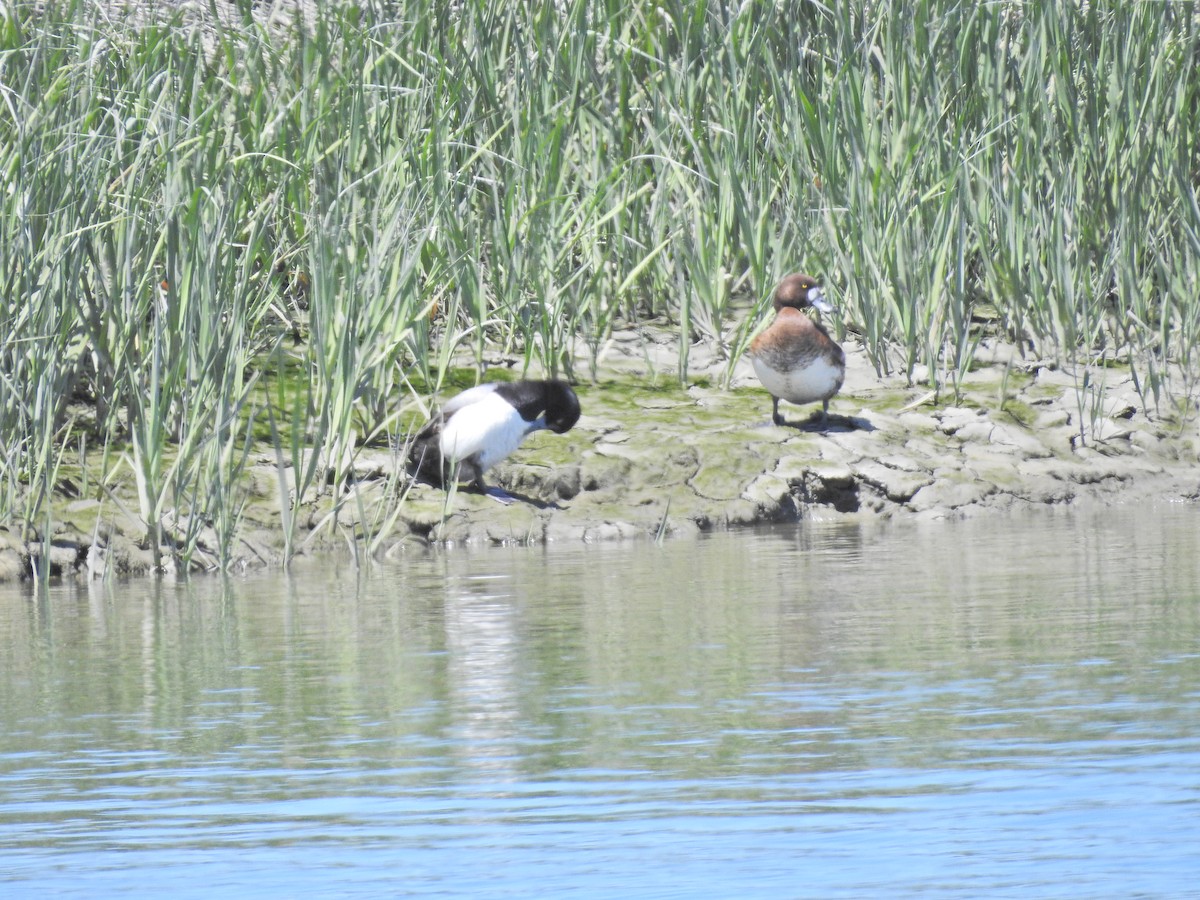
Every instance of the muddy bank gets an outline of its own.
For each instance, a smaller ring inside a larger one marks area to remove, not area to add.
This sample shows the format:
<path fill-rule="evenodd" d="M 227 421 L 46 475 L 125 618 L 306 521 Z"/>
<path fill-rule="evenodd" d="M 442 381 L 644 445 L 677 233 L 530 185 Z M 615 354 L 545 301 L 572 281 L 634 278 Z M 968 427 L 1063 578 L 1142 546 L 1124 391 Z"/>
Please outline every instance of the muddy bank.
<path fill-rule="evenodd" d="M 903 378 L 878 378 L 862 353 L 850 346 L 847 384 L 832 403 L 829 428 L 819 431 L 819 407 L 800 408 L 782 404 L 788 426 L 769 425 L 770 401 L 747 366 L 738 368 L 731 391 L 703 385 L 675 391 L 645 389 L 647 372 L 632 349 L 608 382 L 580 391 L 586 415 L 567 436 L 537 435 L 496 474 L 496 482 L 532 501 L 506 508 L 487 498 L 463 494 L 445 511 L 442 494 L 419 486 L 402 516 L 411 530 L 426 540 L 483 543 L 597 540 L 679 534 L 765 523 L 793 522 L 817 515 L 953 517 L 1023 506 L 1097 501 L 1115 504 L 1151 499 L 1192 500 L 1200 496 L 1194 423 L 1146 417 L 1129 373 L 1110 369 L 1102 388 L 1081 393 L 1074 374 L 1034 360 L 1022 360 L 1010 345 L 981 348 L 979 369 L 969 374 L 957 404 L 950 389 L 937 398 L 925 387 L 907 387 Z"/>
<path fill-rule="evenodd" d="M 568 435 L 535 434 L 509 461 L 493 470 L 490 480 L 523 499 L 509 506 L 463 490 L 451 496 L 402 475 L 402 451 L 366 448 L 355 463 L 360 478 L 333 515 L 334 497 L 318 497 L 298 511 L 297 564 L 342 557 L 391 557 L 430 543 L 469 544 L 568 542 L 671 536 L 764 523 L 794 522 L 815 516 L 957 517 L 1024 506 L 1089 502 L 1120 504 L 1154 499 L 1191 501 L 1200 496 L 1195 422 L 1172 416 L 1147 416 L 1128 371 L 1113 369 L 1085 391 L 1072 373 L 1019 355 L 1008 345 L 985 344 L 957 402 L 948 387 L 937 398 L 924 386 L 907 386 L 902 378 L 878 378 L 861 351 L 848 344 L 849 372 L 843 391 L 832 401 L 829 428 L 819 431 L 819 409 L 781 406 L 790 425 L 769 425 L 770 401 L 746 364 L 738 367 L 729 391 L 720 387 L 721 362 L 699 360 L 693 386 L 683 390 L 673 382 L 674 352 L 631 333 L 616 337 L 605 356 L 598 383 L 578 387 L 585 415 Z M 0 580 L 27 578 L 36 566 L 49 565 L 55 576 L 93 577 L 149 572 L 156 557 L 144 544 L 145 527 L 125 508 L 77 498 L 57 505 L 51 541 L 0 529 Z M 275 457 L 264 450 L 249 469 L 250 493 L 234 556 L 234 570 L 280 565 L 285 557 Z M 199 562 L 216 565 L 215 536 L 201 536 Z M 406 498 L 393 519 L 397 492 Z"/>

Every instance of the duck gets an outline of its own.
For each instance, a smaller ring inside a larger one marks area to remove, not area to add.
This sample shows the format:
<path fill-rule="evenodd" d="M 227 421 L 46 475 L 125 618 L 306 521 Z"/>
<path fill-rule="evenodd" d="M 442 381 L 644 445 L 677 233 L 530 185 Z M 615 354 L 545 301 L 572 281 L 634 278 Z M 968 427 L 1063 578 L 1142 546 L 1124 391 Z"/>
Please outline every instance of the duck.
<path fill-rule="evenodd" d="M 514 499 L 500 488 L 486 488 L 483 479 L 484 473 L 516 450 L 527 435 L 542 429 L 562 435 L 574 427 L 582 414 L 578 397 L 569 384 L 562 380 L 519 380 L 478 385 L 459 393 L 445 404 L 415 436 L 409 450 L 411 472 L 417 477 L 444 488 L 461 481 L 469 482 L 474 489 L 507 505 Z"/>
<path fill-rule="evenodd" d="M 786 422 L 778 410 L 781 399 L 797 405 L 822 401 L 822 429 L 828 427 L 828 402 L 841 389 L 845 376 L 845 355 L 842 348 L 821 324 L 809 317 L 803 310 L 810 307 L 825 315 L 834 312 L 833 306 L 826 300 L 820 283 L 810 275 L 798 273 L 784 277 L 775 290 L 773 303 L 776 315 L 771 325 L 751 342 L 749 353 L 756 375 L 772 397 L 772 423 L 783 426 Z"/>

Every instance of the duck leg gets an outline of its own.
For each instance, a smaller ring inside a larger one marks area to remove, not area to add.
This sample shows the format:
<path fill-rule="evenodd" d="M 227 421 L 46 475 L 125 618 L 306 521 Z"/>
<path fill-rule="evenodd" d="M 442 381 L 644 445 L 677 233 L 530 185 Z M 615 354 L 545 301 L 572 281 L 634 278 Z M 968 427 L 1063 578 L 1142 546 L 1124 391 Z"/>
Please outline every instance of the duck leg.
<path fill-rule="evenodd" d="M 475 487 L 483 494 L 500 503 L 505 506 L 511 505 L 516 499 L 501 488 L 497 487 L 488 488 L 483 484 L 482 479 L 477 479 L 474 483 Z"/>
<path fill-rule="evenodd" d="M 470 483 L 472 488 L 481 494 L 490 498 L 506 506 L 511 505 L 516 499 L 501 488 L 497 487 L 487 487 L 482 476 L 482 472 L 478 472 Z"/>
<path fill-rule="evenodd" d="M 779 412 L 779 403 L 780 401 L 778 397 L 772 396 L 773 405 L 772 410 L 772 421 L 775 425 L 780 426 L 784 425 L 785 421 L 783 417 Z"/>

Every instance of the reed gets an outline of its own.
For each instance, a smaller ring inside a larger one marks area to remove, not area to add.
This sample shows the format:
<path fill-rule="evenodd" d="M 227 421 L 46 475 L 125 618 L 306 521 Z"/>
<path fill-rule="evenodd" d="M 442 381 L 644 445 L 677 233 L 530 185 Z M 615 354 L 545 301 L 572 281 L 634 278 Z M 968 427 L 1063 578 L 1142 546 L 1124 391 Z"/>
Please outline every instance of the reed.
<path fill-rule="evenodd" d="M 0 519 L 39 533 L 65 480 L 128 494 L 164 567 L 228 566 L 246 499 L 241 476 L 258 440 L 280 464 L 281 523 L 291 554 L 302 540 L 301 504 L 327 503 L 317 519 L 333 529 L 349 503 L 370 528 L 363 547 L 380 547 L 404 493 L 392 484 L 381 509 L 362 509 L 348 473 L 366 444 L 398 443 L 465 354 L 481 375 L 494 357 L 507 356 L 521 370 L 594 378 L 613 328 L 654 320 L 677 330 L 679 380 L 689 380 L 695 341 L 716 345 L 733 371 L 782 274 L 801 268 L 822 276 L 841 311 L 837 332 L 861 340 L 874 367 L 956 393 L 981 340 L 1003 335 L 1078 372 L 1081 417 L 1092 421 L 1097 388 L 1115 363 L 1133 372 L 1147 413 L 1189 419 L 1196 397 L 1200 327 L 1199 79 L 1200 21 L 1194 3 L 803 3 L 575 0 L 554 4 L 318 3 L 311 19 L 267 25 L 250 2 L 215 3 L 202 13 L 150 4 L 121 19 L 93 0 L 14 1 L 0 18 Z"/>

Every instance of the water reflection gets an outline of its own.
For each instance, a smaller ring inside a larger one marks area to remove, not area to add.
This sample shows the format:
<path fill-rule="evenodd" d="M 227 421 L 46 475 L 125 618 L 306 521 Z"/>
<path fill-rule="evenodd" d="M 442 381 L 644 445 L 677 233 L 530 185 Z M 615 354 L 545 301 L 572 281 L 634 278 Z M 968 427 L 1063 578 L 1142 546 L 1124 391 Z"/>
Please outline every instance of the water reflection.
<path fill-rule="evenodd" d="M 288 577 L 63 586 L 42 597 L 17 587 L 0 595 L 0 810 L 1 892 L 209 894 L 218 883 L 243 894 L 527 892 L 725 896 L 851 896 L 918 892 L 944 896 L 1183 893 L 1195 871 L 1186 849 L 1200 839 L 1195 772 L 1200 751 L 1200 572 L 1195 565 L 1197 510 L 1184 506 L 930 523 L 820 523 L 673 543 L 421 552 L 364 576 L 309 566 Z"/>

